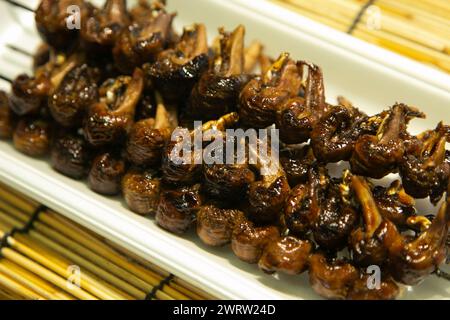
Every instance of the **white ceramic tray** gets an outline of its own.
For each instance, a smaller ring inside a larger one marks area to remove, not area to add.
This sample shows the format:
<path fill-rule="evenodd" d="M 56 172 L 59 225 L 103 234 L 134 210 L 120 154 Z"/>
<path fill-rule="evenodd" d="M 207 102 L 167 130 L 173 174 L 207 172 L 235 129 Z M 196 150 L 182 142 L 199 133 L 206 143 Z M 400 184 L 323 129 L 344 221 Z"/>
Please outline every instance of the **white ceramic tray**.
<path fill-rule="evenodd" d="M 247 28 L 247 40 L 259 39 L 267 45 L 268 52 L 275 56 L 282 51 L 289 51 L 295 58 L 313 61 L 324 69 L 327 98 L 334 103 L 336 95 L 343 94 L 367 113 L 374 113 L 399 101 L 418 106 L 429 115 L 426 120 L 414 121 L 411 127 L 414 133 L 433 126 L 441 119 L 450 124 L 450 76 L 355 39 L 262 0 L 168 0 L 170 9 L 176 9 L 179 14 L 176 20 L 177 27 L 195 22 L 205 22 L 212 37 L 220 25 L 231 28 L 242 22 Z M 201 244 L 192 233 L 180 238 L 159 229 L 152 220 L 130 213 L 119 199 L 102 197 L 90 191 L 84 183 L 71 180 L 54 172 L 45 161 L 28 158 L 15 151 L 9 143 L 0 141 L 0 180 L 26 193 L 63 214 L 195 284 L 220 298 L 237 299 L 309 299 L 318 297 L 309 287 L 307 277 L 269 276 L 259 271 L 256 266 L 245 264 L 234 257 L 229 248 L 211 249 Z M 32 51 L 39 42 L 34 27 L 32 14 L 13 8 L 0 1 L 0 72 L 11 77 L 21 71 L 28 71 L 30 64 L 29 59 L 6 48 L 7 43 Z M 450 298 L 450 287 L 447 282 L 431 277 L 412 290 L 406 289 L 404 297 L 409 299 Z M 435 210 L 421 200 L 419 210 Z M 28 5 L 36 5 L 38 1 L 22 0 Z M 0 86 L 7 88 L 6 83 L 0 82 Z"/>

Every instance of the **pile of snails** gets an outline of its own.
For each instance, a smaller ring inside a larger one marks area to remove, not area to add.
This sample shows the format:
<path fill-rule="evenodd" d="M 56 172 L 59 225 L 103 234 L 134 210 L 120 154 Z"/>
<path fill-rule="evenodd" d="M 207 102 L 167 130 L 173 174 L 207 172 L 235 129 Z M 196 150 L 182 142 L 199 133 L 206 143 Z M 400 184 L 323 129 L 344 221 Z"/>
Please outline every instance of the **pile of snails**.
<path fill-rule="evenodd" d="M 256 264 L 266 273 L 309 274 L 311 286 L 322 297 L 334 299 L 393 299 L 400 295 L 402 284 L 414 286 L 433 273 L 443 274 L 439 268 L 446 261 L 450 220 L 450 151 L 445 148 L 450 139 L 450 126 L 443 123 L 416 136 L 407 132 L 408 123 L 415 118 L 425 118 L 424 112 L 400 102 L 375 115 L 367 115 L 341 96 L 335 106 L 326 102 L 321 68 L 309 62 L 293 60 L 286 52 L 273 59 L 264 54 L 263 46 L 257 41 L 246 47 L 244 43 L 245 29 L 241 24 L 231 32 L 220 28 L 218 37 L 208 46 L 206 27 L 200 23 L 185 27 L 181 35 L 171 26 L 176 14 L 167 12 L 164 3 L 141 1 L 128 11 L 126 0 L 108 0 L 101 9 L 83 0 L 43 0 L 36 12 L 36 26 L 44 42 L 34 56 L 33 75 L 20 75 L 13 80 L 10 93 L 0 92 L 0 138 L 12 140 L 17 150 L 31 157 L 49 157 L 54 170 L 74 179 L 86 179 L 92 191 L 108 196 L 122 195 L 131 211 L 144 216 L 154 216 L 157 224 L 170 232 L 181 234 L 194 227 L 202 242 L 211 246 L 229 245 L 239 260 Z M 172 139 L 172 131 L 181 127 L 204 132 L 212 128 L 221 131 L 231 128 L 278 129 L 281 145 L 278 170 L 269 175 L 259 174 L 263 163 L 218 164 L 174 163 L 170 155 L 177 142 Z M 436 207 L 443 198 L 435 216 L 420 215 L 415 208 L 415 199 L 429 198 Z M 81 29 L 67 29 L 67 6 L 76 4 L 81 10 Z M 368 288 L 366 268 L 373 264 L 382 270 L 381 284 L 375 288 Z M 331 177 L 327 164 L 347 161 L 350 169 L 343 171 L 341 177 Z M 376 185 L 375 180 L 397 172 L 400 178 L 387 187 Z M 193 128 L 193 120 L 203 120 L 202 128 Z"/>

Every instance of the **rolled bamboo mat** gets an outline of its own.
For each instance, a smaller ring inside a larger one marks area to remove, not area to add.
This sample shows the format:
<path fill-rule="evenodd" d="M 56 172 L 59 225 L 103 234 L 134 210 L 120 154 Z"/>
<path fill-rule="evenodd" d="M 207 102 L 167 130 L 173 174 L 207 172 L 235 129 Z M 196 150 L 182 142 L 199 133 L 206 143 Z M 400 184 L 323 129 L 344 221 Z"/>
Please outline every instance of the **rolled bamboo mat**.
<path fill-rule="evenodd" d="M 450 1 L 446 0 L 313 0 L 271 0 L 302 15 L 341 31 L 349 33 L 358 38 L 375 44 L 421 62 L 441 69 L 450 73 Z"/>
<path fill-rule="evenodd" d="M 213 299 L 210 295 L 151 263 L 55 212 L 41 205 L 35 201 L 0 183 L 0 299 L 10 299 L 71 300 L 75 299 L 92 300 L 126 300 L 130 299 L 189 300 Z"/>

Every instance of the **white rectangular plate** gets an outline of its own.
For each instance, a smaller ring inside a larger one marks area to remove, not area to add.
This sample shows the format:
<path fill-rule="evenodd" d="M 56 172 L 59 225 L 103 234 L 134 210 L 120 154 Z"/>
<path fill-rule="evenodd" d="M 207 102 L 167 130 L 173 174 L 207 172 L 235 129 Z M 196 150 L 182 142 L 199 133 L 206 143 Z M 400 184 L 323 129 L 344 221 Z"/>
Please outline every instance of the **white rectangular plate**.
<path fill-rule="evenodd" d="M 238 24 L 244 24 L 247 29 L 247 40 L 258 39 L 265 44 L 269 54 L 276 56 L 282 51 L 289 51 L 294 58 L 309 60 L 323 67 L 328 100 L 333 103 L 337 95 L 344 95 L 367 113 L 375 113 L 399 101 L 419 107 L 428 114 L 427 120 L 415 121 L 411 127 L 414 133 L 433 127 L 441 120 L 450 124 L 450 79 L 447 75 L 345 35 L 262 0 L 251 1 L 239 0 L 168 0 L 170 8 L 178 11 L 176 27 L 201 21 L 207 25 L 211 40 L 218 27 L 234 28 Z M 212 249 L 201 244 L 193 233 L 180 237 L 168 233 L 157 227 L 153 221 L 131 213 L 119 199 L 102 197 L 90 191 L 85 183 L 71 180 L 54 172 L 47 162 L 26 157 L 15 151 L 9 143 L 0 141 L 0 176 L 1 180 L 104 236 L 118 243 L 220 298 L 237 299 L 313 299 L 318 297 L 309 287 L 307 276 L 271 276 L 263 274 L 256 266 L 243 263 L 233 256 L 229 247 Z M 32 51 L 39 42 L 34 26 L 32 15 L 19 9 L 13 9 L 1 1 L 0 42 L 0 71 L 11 77 L 19 72 L 29 70 L 30 60 L 3 47 L 8 43 Z M 450 298 L 450 287 L 447 282 L 431 277 L 412 290 L 406 288 L 404 297 L 411 299 Z M 419 201 L 419 210 L 434 210 L 424 201 Z M 30 6 L 33 1 L 23 1 Z"/>

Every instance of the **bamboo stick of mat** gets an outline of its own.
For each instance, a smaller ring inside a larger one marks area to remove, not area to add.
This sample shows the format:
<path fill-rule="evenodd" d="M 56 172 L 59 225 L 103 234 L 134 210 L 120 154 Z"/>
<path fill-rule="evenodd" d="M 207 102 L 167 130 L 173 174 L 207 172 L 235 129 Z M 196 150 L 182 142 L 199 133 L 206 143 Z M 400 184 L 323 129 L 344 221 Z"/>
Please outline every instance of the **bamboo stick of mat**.
<path fill-rule="evenodd" d="M 53 284 L 64 290 L 67 286 L 67 279 L 62 278 L 60 276 L 28 258 L 16 252 L 10 248 L 4 248 L 0 251 L 4 257 L 30 271 Z M 75 286 L 69 292 L 74 296 L 83 300 L 97 300 L 99 299 L 84 290 Z"/>
<path fill-rule="evenodd" d="M 34 274 L 16 264 L 9 261 L 3 258 L 0 262 L 0 272 L 10 277 L 10 278 L 27 287 L 41 296 L 46 299 L 53 300 L 72 300 L 75 298 L 58 288 L 50 284 Z"/>
<path fill-rule="evenodd" d="M 23 297 L 8 290 L 0 285 L 0 300 L 17 300 L 24 299 Z"/>
<path fill-rule="evenodd" d="M 22 204 L 26 200 L 13 192 L 9 192 L 3 188 L 3 192 L 0 193 L 0 197 L 9 202 L 8 204 L 0 203 L 0 207 L 5 211 L 17 218 L 23 223 L 29 219 L 30 212 L 35 209 L 34 208 L 33 204 L 27 205 Z M 68 245 L 67 230 L 69 226 L 69 233 L 72 226 L 66 224 L 65 219 L 55 219 L 55 217 L 50 217 L 53 213 L 45 212 L 41 217 L 46 214 L 50 215 L 42 220 L 45 220 L 58 229 L 58 227 L 63 227 L 63 234 L 60 233 L 57 240 L 62 241 L 67 240 L 62 244 L 66 246 Z M 174 298 L 179 299 L 187 299 L 188 297 L 164 285 L 164 292 L 156 292 L 156 297 L 160 299 L 167 299 L 171 297 L 167 294 L 172 293 Z M 35 224 L 35 229 L 41 231 L 45 234 L 53 236 L 58 235 L 58 233 L 45 226 L 44 224 L 37 222 Z M 75 229 L 74 232 L 83 239 L 88 240 L 83 242 L 88 243 L 94 240 L 99 241 L 95 238 L 91 239 L 92 236 L 83 230 Z M 163 277 L 159 276 L 159 279 L 155 278 L 152 279 L 152 285 L 146 284 L 141 282 L 141 288 L 151 290 L 153 286 L 159 284 Z M 120 259 L 122 265 L 125 265 L 126 269 L 136 266 L 125 259 Z M 97 249 L 109 249 L 113 254 L 117 255 L 114 251 L 107 247 L 101 248 L 101 242 L 96 244 Z M 78 243 L 69 240 L 69 246 L 73 249 Z M 26 214 L 17 209 L 19 205 L 24 211 L 28 211 Z M 148 281 L 148 276 L 153 276 L 155 273 L 144 276 Z M 197 294 L 193 293 L 194 298 L 200 298 Z M 82 250 L 83 246 L 78 245 L 78 250 Z M 92 257 L 92 251 L 90 254 L 90 258 L 94 260 Z M 130 276 L 129 273 L 127 276 L 128 280 Z M 100 259 L 102 263 L 106 261 Z M 135 278 L 135 277 L 132 273 L 131 276 Z M 147 271 L 146 269 L 142 268 L 143 270 Z"/>
<path fill-rule="evenodd" d="M 397 2 L 379 0 L 373 5 L 381 9 L 381 29 L 385 31 L 424 45 L 428 46 L 442 52 L 447 52 L 449 41 L 447 34 L 450 30 L 447 23 L 440 23 L 437 32 L 433 32 L 409 20 L 399 19 L 391 14 L 391 10 L 383 10 L 383 8 L 391 8 L 391 4 L 396 4 Z M 332 17 L 336 21 L 344 23 L 347 27 L 350 26 L 361 9 L 367 2 L 367 0 L 317 0 L 313 1 L 301 0 L 283 0 L 287 3 L 300 8 L 314 12 L 322 16 Z M 366 11 L 361 17 L 360 24 L 366 24 L 368 16 Z M 410 19 L 414 19 L 415 16 L 408 15 Z M 439 22 L 439 19 L 432 20 Z"/>
<path fill-rule="evenodd" d="M 402 2 L 387 0 L 377 0 L 376 4 L 382 11 L 384 16 L 386 14 L 403 22 L 412 24 L 429 31 L 433 32 L 447 38 L 450 34 L 450 27 L 448 24 L 448 20 L 430 13 L 427 11 L 418 9 L 418 8 Z"/>
<path fill-rule="evenodd" d="M 187 282 L 177 277 L 174 277 L 170 285 L 176 290 L 194 300 L 214 300 L 214 297 L 196 287 L 193 286 Z M 111 241 L 107 239 L 102 239 L 107 243 L 113 247 L 119 252 L 125 256 L 130 257 L 134 261 L 138 263 L 148 269 L 150 269 L 164 277 L 169 277 L 170 273 L 151 262 L 144 259 L 132 252 L 128 250 L 121 247 L 117 246 Z"/>
<path fill-rule="evenodd" d="M 442 69 L 450 73 L 449 39 L 448 34 L 448 26 L 437 25 L 431 30 L 424 29 L 420 25 L 411 27 L 412 24 L 395 18 L 387 12 L 383 11 L 381 30 L 375 30 L 366 26 L 368 17 L 364 14 L 352 33 L 352 35 L 363 40 L 374 43 L 385 48 L 422 62 Z M 332 27 L 341 31 L 346 32 L 353 21 L 357 13 L 355 4 L 347 3 L 342 7 L 332 1 L 323 2 L 324 0 L 311 1 L 299 0 L 271 0 L 299 13 L 307 17 Z M 349 6 L 353 6 L 350 11 Z"/>
<path fill-rule="evenodd" d="M 49 282 L 63 290 L 67 290 L 67 280 L 61 277 L 53 272 L 49 270 L 37 263 L 33 261 L 29 258 L 21 254 L 16 252 L 11 248 L 7 247 L 3 247 L 0 251 L 2 258 L 12 262 L 15 264 Z M 87 300 L 96 300 L 96 297 L 86 292 L 82 288 L 75 287 L 71 289 L 70 293 L 74 296 L 80 299 Z M 5 236 L 4 232 L 0 230 L 0 235 L 1 237 Z M 2 222 L 0 226 L 3 230 L 6 227 Z M 7 238 L 8 244 L 11 244 L 11 238 L 9 237 Z"/>
<path fill-rule="evenodd" d="M 383 13 L 382 18 L 382 22 L 380 25 L 381 30 L 373 30 L 369 29 L 365 30 L 370 34 L 376 31 L 383 31 L 396 37 L 405 39 L 419 44 L 442 53 L 448 53 L 450 46 L 450 42 L 448 38 L 437 33 L 427 31 L 411 23 L 407 23 Z M 361 9 L 361 4 L 355 1 L 343 0 L 317 0 L 313 1 L 303 0 L 287 0 L 285 1 L 320 15 L 326 15 L 330 17 L 334 20 L 349 26 Z M 358 26 L 363 27 L 367 25 L 368 15 L 362 15 Z"/>
<path fill-rule="evenodd" d="M 71 275 L 70 272 L 70 268 L 74 264 L 41 245 L 35 242 L 32 242 L 26 239 L 21 235 L 17 233 L 12 237 L 8 237 L 7 241 L 11 248 L 35 261 L 64 278 L 68 280 Z M 85 270 L 83 270 L 81 276 L 80 287 L 101 299 L 114 300 L 131 299 L 131 296 L 119 291 L 119 290 L 108 285 L 101 281 L 93 275 Z M 0 226 L 3 232 L 0 236 L 4 236 L 5 224 L 1 223 Z"/>
<path fill-rule="evenodd" d="M 128 283 L 110 273 L 109 270 L 102 269 L 91 262 L 81 257 L 60 245 L 52 241 L 46 237 L 34 231 L 30 231 L 30 234 L 26 236 L 25 235 L 17 234 L 15 238 L 25 244 L 29 245 L 35 244 L 41 247 L 45 247 L 66 258 L 73 264 L 79 267 L 83 274 L 86 270 L 100 279 L 103 279 L 113 287 L 122 291 L 129 296 L 124 295 L 124 298 L 130 299 L 131 297 L 137 299 L 145 299 L 145 292 L 139 290 L 132 286 Z"/>
<path fill-rule="evenodd" d="M 16 234 L 15 238 L 26 245 L 31 246 L 35 243 L 45 246 L 68 258 L 73 262 L 77 263 L 79 266 L 87 269 L 96 275 L 102 278 L 128 293 L 136 298 L 142 299 L 146 296 L 144 292 L 140 291 L 123 281 L 108 273 L 109 272 L 94 265 L 90 262 L 78 256 L 69 250 L 40 234 L 36 231 L 30 230 L 28 235 Z M 5 216 L 0 214 L 0 221 L 5 221 L 9 223 L 11 227 L 21 225 L 11 217 Z M 164 295 L 159 298 L 166 299 L 170 299 L 170 297 Z M 32 238 L 30 240 L 26 237 Z M 29 242 L 34 241 L 36 242 Z"/>
<path fill-rule="evenodd" d="M 114 274 L 122 279 L 127 281 L 142 291 L 149 293 L 154 287 L 160 283 L 163 278 L 152 278 L 152 283 L 148 283 L 138 277 L 128 268 L 123 268 L 116 265 L 101 255 L 85 247 L 68 237 L 67 229 L 65 229 L 61 232 L 55 231 L 59 229 L 53 229 L 38 221 L 33 224 L 35 230 L 61 244 L 85 258 Z M 180 299 L 189 299 L 184 295 L 172 290 L 168 290 L 164 287 L 167 291 L 158 290 L 155 294 L 156 298 L 165 300 Z M 82 233 L 85 231 L 81 230 L 76 234 L 79 236 L 83 236 L 85 240 L 90 235 Z M 31 229 L 30 234 L 36 237 L 36 233 Z M 117 259 L 123 260 L 121 259 L 123 258 L 114 253 Z M 140 293 L 138 298 L 145 298 L 145 293 L 143 297 Z M 134 265 L 126 260 L 125 260 L 129 265 Z"/>
<path fill-rule="evenodd" d="M 26 243 L 30 241 L 34 241 L 42 246 L 50 249 L 68 259 L 81 268 L 89 271 L 100 278 L 103 279 L 111 284 L 137 299 L 141 299 L 145 298 L 146 293 L 137 289 L 129 284 L 128 282 L 116 277 L 109 272 L 108 268 L 101 268 L 73 252 L 71 246 L 65 247 L 55 242 L 49 238 L 35 230 L 30 230 L 27 235 L 21 234 L 16 234 L 15 238 L 21 242 Z M 0 214 L 0 221 L 3 220 L 8 223 L 13 227 L 21 227 L 22 225 L 19 220 Z M 61 238 L 67 240 L 64 235 L 60 235 Z M 102 257 L 95 257 L 95 259 L 99 259 Z M 55 232 L 50 229 L 48 228 L 50 232 Z"/>
<path fill-rule="evenodd" d="M 8 245 L 17 252 L 37 262 L 51 271 L 59 275 L 65 279 L 69 279 L 71 275 L 70 268 L 73 264 L 52 252 L 46 248 L 35 243 L 32 243 L 24 239 L 18 240 L 10 236 L 7 239 Z M 91 274 L 84 270 L 82 273 L 80 281 L 81 288 L 89 292 L 99 298 L 111 300 L 118 299 L 130 299 L 131 297 L 105 284 Z M 1 238 L 5 235 L 5 224 L 0 224 L 0 228 L 3 229 L 0 233 Z M 21 235 L 15 235 L 15 237 L 19 237 Z"/>
<path fill-rule="evenodd" d="M 22 297 L 25 299 L 32 300 L 42 300 L 45 298 L 38 294 L 11 278 L 6 275 L 0 271 L 0 285 L 13 293 Z"/>
<path fill-rule="evenodd" d="M 64 235 L 68 235 L 74 241 L 72 246 L 76 246 L 79 242 L 99 256 L 111 261 L 113 266 L 115 265 L 124 270 L 127 270 L 129 274 L 129 280 L 139 287 L 148 292 L 155 286 L 157 286 L 165 277 L 131 262 L 119 254 L 109 246 L 102 242 L 87 231 L 82 229 L 61 216 L 54 213 L 55 212 L 48 211 L 43 214 L 41 220 L 61 231 Z M 183 300 L 189 298 L 175 290 L 169 286 L 164 288 L 166 293 L 174 298 Z M 82 250 L 82 246 L 78 246 L 80 253 L 88 254 L 89 250 Z M 100 258 L 99 262 L 103 262 L 104 260 Z M 113 268 L 114 271 L 119 269 L 117 268 Z M 136 280 L 140 278 L 140 281 Z"/>
<path fill-rule="evenodd" d="M 381 22 L 380 26 L 381 30 L 396 36 L 402 38 L 415 42 L 440 52 L 447 53 L 449 52 L 450 44 L 449 38 L 444 35 L 441 35 L 442 31 L 437 33 L 429 31 L 414 24 L 402 21 L 402 20 L 394 18 L 386 12 L 382 11 Z M 356 12 L 359 12 L 361 8 L 361 4 L 354 0 L 353 1 L 343 0 L 331 0 L 332 3 L 344 9 L 344 11 L 356 10 Z M 368 14 L 364 14 L 361 18 L 361 25 L 367 25 Z M 316 0 L 316 2 L 321 2 L 328 1 L 330 0 Z M 354 20 L 354 16 L 349 18 Z"/>
<path fill-rule="evenodd" d="M 57 287 L 52 285 L 35 274 L 22 267 L 15 263 L 14 263 L 2 256 L 0 260 L 0 271 L 17 282 L 27 287 L 36 293 L 47 299 L 58 300 L 72 300 L 74 296 L 71 296 L 63 291 Z M 0 230 L 7 230 L 11 229 L 11 226 L 7 226 L 5 222 L 0 220 Z"/>
<path fill-rule="evenodd" d="M 434 15 L 439 16 L 448 20 L 448 18 L 450 14 L 450 6 L 449 2 L 445 0 L 441 1 L 429 0 L 395 0 L 400 3 L 401 3 L 418 8 L 418 9 L 432 13 Z"/>
<path fill-rule="evenodd" d="M 131 285 L 127 282 L 115 276 L 109 269 L 98 266 L 78 255 L 75 252 L 60 245 L 41 234 L 35 231 L 31 230 L 29 234 L 30 240 L 35 241 L 51 249 L 72 261 L 81 268 L 89 270 L 92 273 L 108 282 L 115 287 L 120 289 L 137 299 L 144 299 L 147 293 Z M 19 239 L 21 239 L 25 236 L 21 235 Z"/>
<path fill-rule="evenodd" d="M 9 203 L 16 207 L 18 209 L 26 212 L 30 212 L 35 210 L 39 205 L 40 204 L 30 199 L 25 198 L 21 195 L 16 193 L 12 190 L 5 186 L 1 184 L 0 185 L 0 199 L 1 199 L 5 202 Z"/>
<path fill-rule="evenodd" d="M 2 207 L 24 222 L 28 220 L 31 213 L 38 207 L 38 203 L 24 196 L 12 189 L 0 183 L 0 199 L 5 200 L 9 204 L 3 204 Z M 54 215 L 54 218 L 60 221 L 50 221 L 51 219 L 44 218 L 50 225 L 59 226 L 61 227 L 61 223 L 71 228 L 74 228 L 75 233 L 81 235 L 82 239 L 86 239 L 99 242 L 98 236 L 93 234 L 87 230 L 78 228 L 74 223 L 63 217 L 53 212 L 46 212 L 50 215 Z M 187 283 L 178 278 L 174 278 L 170 285 L 171 286 L 185 294 L 185 296 L 179 296 L 178 299 L 182 299 L 187 297 L 197 299 L 203 299 L 207 296 L 212 299 L 209 295 L 191 286 Z M 123 248 L 117 246 L 112 242 L 106 239 L 101 239 L 109 244 L 107 245 L 101 242 L 97 244 L 101 246 L 103 245 L 104 249 L 108 249 L 115 253 L 118 251 L 126 255 L 133 255 L 133 259 L 137 260 L 141 260 L 141 264 L 145 264 L 152 269 L 155 269 L 159 276 L 164 278 L 168 276 L 168 273 L 157 267 L 153 264 L 147 262 L 143 263 L 144 261 Z M 45 225 L 41 224 L 38 226 L 45 229 Z M 114 246 L 116 250 L 111 250 L 110 246 Z M 22 212 L 16 208 L 23 208 L 21 209 L 27 213 Z M 46 227 L 47 234 L 51 230 Z M 143 271 L 148 271 L 147 269 L 143 268 Z M 66 239 L 64 235 L 62 239 Z M 155 274 L 153 271 L 149 273 Z M 181 286 L 178 282 L 183 284 Z"/>
<path fill-rule="evenodd" d="M 407 41 L 407 40 L 395 38 L 383 32 L 378 32 L 377 35 L 371 35 L 357 28 L 354 32 L 354 35 L 360 38 L 377 44 L 381 46 L 427 64 L 436 66 L 450 73 L 450 58 L 446 57 L 441 53 Z"/>
<path fill-rule="evenodd" d="M 140 288 L 149 292 L 162 281 L 164 277 L 144 268 L 132 263 L 125 258 L 119 255 L 108 246 L 101 242 L 91 234 L 58 215 L 50 211 L 44 211 L 39 215 L 39 220 L 59 231 L 63 235 L 58 237 L 58 241 L 63 241 L 67 246 L 68 240 L 72 238 L 71 247 L 77 246 L 79 251 L 82 246 L 76 244 L 80 243 L 93 251 L 99 256 L 107 259 L 121 268 L 129 271 L 127 279 L 134 282 Z M 0 203 L 0 209 L 10 214 L 25 223 L 33 212 L 31 210 L 25 213 L 10 204 Z M 156 295 L 158 298 L 165 299 L 172 297 L 176 299 L 184 300 L 190 298 L 185 295 L 172 288 L 170 283 L 168 286 L 164 286 L 164 292 L 157 292 Z M 34 228 L 48 235 L 57 236 L 57 233 L 53 232 L 43 224 L 37 221 Z M 10 199 L 14 204 L 18 199 Z M 80 254 L 85 253 L 89 253 L 89 251 L 81 251 Z M 95 261 L 104 262 L 101 258 Z M 142 280 L 138 280 L 140 277 Z"/>

